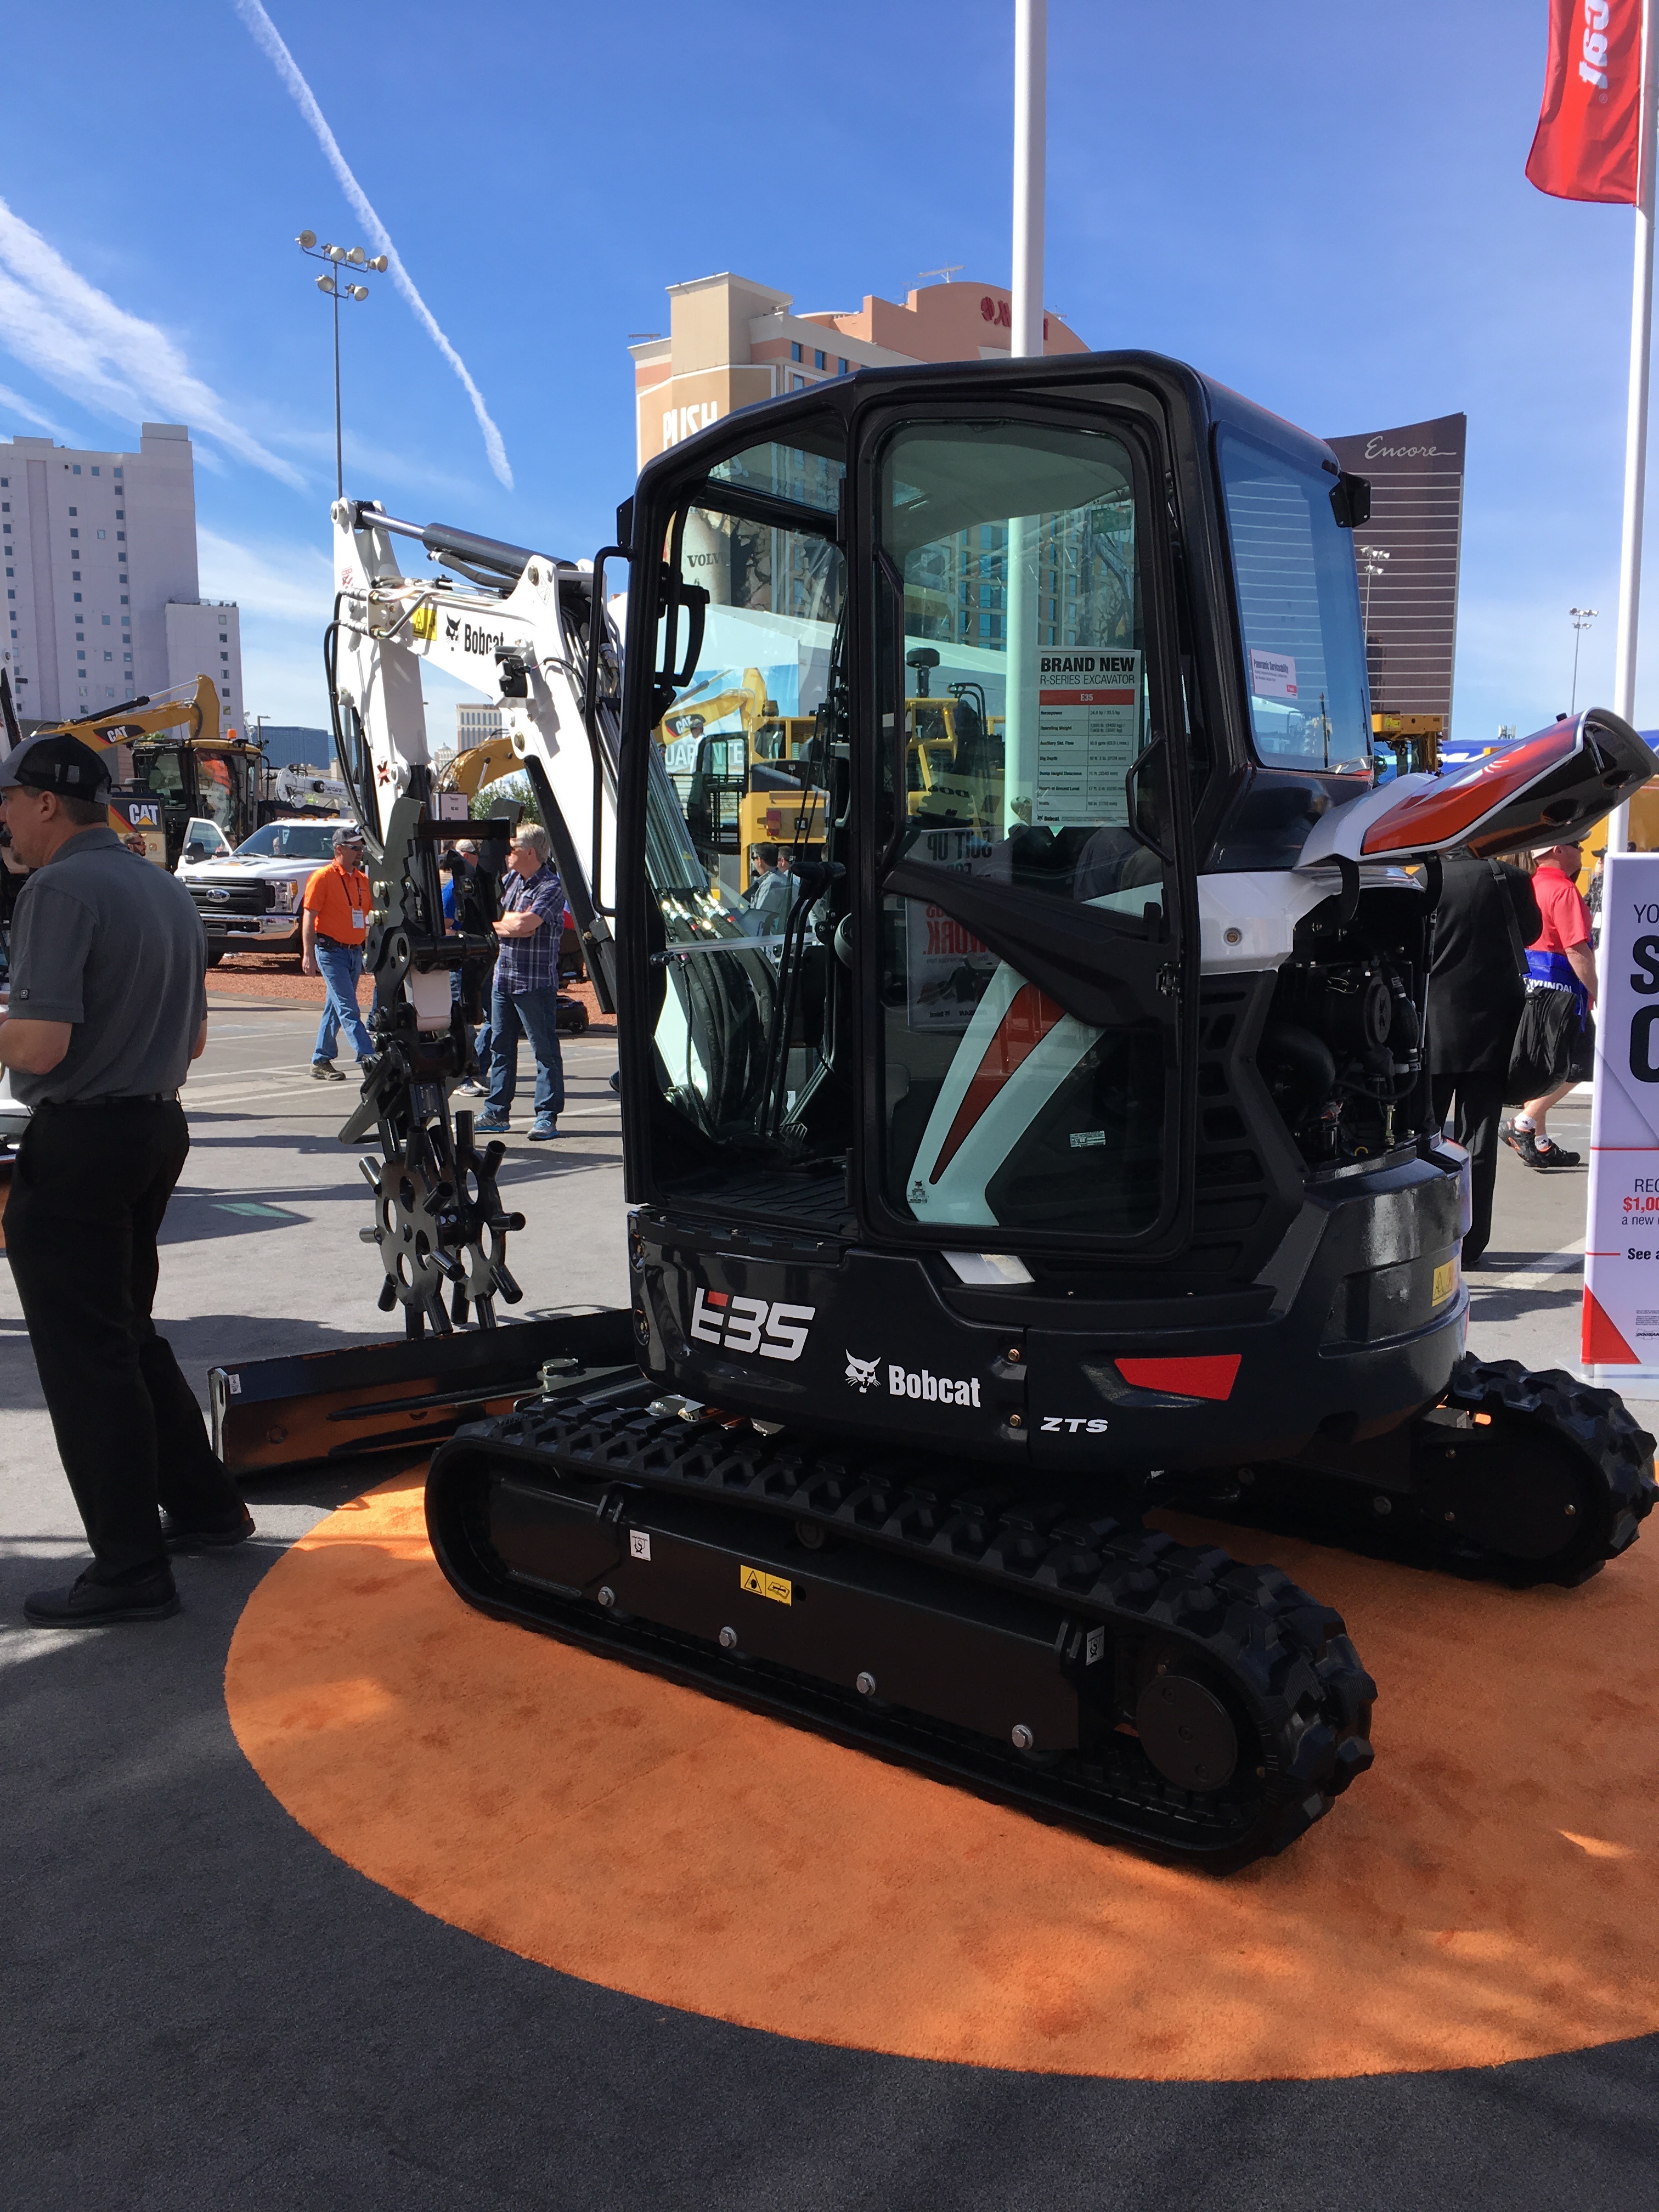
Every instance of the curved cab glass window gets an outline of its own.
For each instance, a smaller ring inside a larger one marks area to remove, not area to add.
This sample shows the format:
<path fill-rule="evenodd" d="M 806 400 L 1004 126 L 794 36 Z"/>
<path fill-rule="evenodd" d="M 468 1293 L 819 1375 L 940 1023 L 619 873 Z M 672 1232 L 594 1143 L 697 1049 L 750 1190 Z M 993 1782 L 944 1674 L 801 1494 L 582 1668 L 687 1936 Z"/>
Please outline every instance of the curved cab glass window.
<path fill-rule="evenodd" d="M 1352 533 L 1338 524 L 1330 501 L 1335 479 L 1317 466 L 1300 467 L 1287 457 L 1224 427 L 1218 438 L 1220 470 L 1237 592 L 1255 749 L 1264 765 L 1356 770 L 1370 765 L 1370 717 Z"/>
<path fill-rule="evenodd" d="M 656 672 L 672 693 L 655 732 L 646 858 L 660 945 L 653 972 L 659 998 L 653 1042 L 666 1116 L 658 1123 L 653 1166 L 664 1186 L 708 1195 L 747 1211 L 839 1228 L 846 1213 L 847 1097 L 824 1077 L 843 970 L 826 946 L 839 915 L 801 896 L 790 866 L 821 860 L 833 828 L 827 782 L 838 738 L 830 706 L 844 592 L 844 561 L 832 538 L 842 465 L 836 453 L 765 444 L 716 465 L 705 489 L 674 518 L 665 549 L 674 608 L 658 627 Z M 769 853 L 774 864 L 763 871 L 750 858 Z"/>
<path fill-rule="evenodd" d="M 1137 833 L 1131 829 L 1128 780 L 1151 727 L 1134 464 L 1123 441 L 1108 434 L 994 422 L 918 426 L 896 435 L 884 455 L 878 530 L 890 571 L 878 631 L 883 795 L 893 859 L 1028 899 L 1032 891 L 1102 911 L 1103 938 L 1117 937 L 1146 963 L 1164 939 L 1161 763 L 1152 763 L 1134 782 Z M 1120 1020 L 1099 1029 L 1070 1016 L 939 903 L 890 892 L 884 897 L 880 981 L 884 1068 L 884 1194 L 894 1211 L 920 1222 L 1133 1238 L 1157 1220 L 1163 1200 L 1170 1085 L 1168 1027 L 1126 981 Z M 893 798 L 899 775 L 894 693 L 903 667 L 903 819 Z M 902 639 L 895 633 L 902 579 Z"/>

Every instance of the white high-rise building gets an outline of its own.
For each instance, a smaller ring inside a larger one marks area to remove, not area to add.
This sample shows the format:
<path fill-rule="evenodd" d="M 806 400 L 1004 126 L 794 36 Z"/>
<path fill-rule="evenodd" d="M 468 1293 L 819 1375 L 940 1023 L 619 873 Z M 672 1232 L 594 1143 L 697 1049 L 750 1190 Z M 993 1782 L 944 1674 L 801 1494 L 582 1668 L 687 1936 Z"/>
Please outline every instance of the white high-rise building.
<path fill-rule="evenodd" d="M 6 618 L 0 647 L 20 716 L 34 720 L 71 720 L 142 696 L 192 687 L 199 673 L 210 674 L 219 693 L 222 728 L 244 728 L 238 607 L 199 598 L 192 448 L 184 426 L 144 423 L 137 453 L 70 449 L 39 436 L 0 440 L 0 551 Z"/>
<path fill-rule="evenodd" d="M 466 750 L 501 736 L 502 726 L 501 709 L 496 705 L 458 703 L 456 707 L 456 750 Z"/>

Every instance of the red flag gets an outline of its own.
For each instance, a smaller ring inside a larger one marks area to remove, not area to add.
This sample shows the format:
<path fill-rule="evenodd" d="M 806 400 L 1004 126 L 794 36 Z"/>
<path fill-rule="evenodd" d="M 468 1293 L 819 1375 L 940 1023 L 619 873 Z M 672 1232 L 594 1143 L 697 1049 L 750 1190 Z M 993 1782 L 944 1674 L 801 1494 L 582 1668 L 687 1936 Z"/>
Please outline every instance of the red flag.
<path fill-rule="evenodd" d="M 1546 85 L 1540 120 L 1526 166 L 1526 175 L 1540 191 L 1571 200 L 1635 204 L 1638 198 L 1638 126 L 1642 66 L 1642 0 L 1550 0 L 1550 32 Z"/>

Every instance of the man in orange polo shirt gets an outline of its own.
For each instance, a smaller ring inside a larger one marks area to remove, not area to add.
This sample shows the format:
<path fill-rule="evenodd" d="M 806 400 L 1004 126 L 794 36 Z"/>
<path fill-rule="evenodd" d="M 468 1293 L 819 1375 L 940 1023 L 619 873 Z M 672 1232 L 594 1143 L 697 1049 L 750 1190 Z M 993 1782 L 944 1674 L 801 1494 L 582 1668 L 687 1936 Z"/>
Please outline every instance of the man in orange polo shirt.
<path fill-rule="evenodd" d="M 320 975 L 326 983 L 328 996 L 313 1049 L 311 1074 L 318 1080 L 345 1080 L 332 1059 L 342 1027 L 353 1042 L 360 1065 L 373 1054 L 373 1040 L 357 1007 L 357 988 L 372 903 L 370 882 L 362 866 L 365 839 L 354 823 L 334 830 L 332 860 L 309 878 L 304 895 L 302 921 L 302 969 L 307 975 Z"/>

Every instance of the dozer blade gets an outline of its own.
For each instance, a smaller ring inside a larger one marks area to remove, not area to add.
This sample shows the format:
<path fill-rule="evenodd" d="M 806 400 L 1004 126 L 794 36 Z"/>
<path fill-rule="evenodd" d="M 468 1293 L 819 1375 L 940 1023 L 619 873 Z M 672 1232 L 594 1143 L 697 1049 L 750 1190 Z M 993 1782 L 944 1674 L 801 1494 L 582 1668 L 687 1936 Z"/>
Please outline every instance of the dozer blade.
<path fill-rule="evenodd" d="M 787 1433 L 763 1440 L 748 1422 L 653 1409 L 647 1383 L 541 1403 L 460 1432 L 435 1455 L 426 1488 L 428 1531 L 441 1568 L 461 1595 L 482 1609 L 770 1712 L 1111 1842 L 1224 1873 L 1285 1848 L 1324 1813 L 1372 1757 L 1367 1730 L 1375 1692 L 1337 1616 L 1272 1568 L 1256 1569 L 1097 1513 L 1080 1494 L 1036 1503 L 1009 1486 L 962 1488 L 962 1469 L 908 1455 L 902 1467 Z"/>

